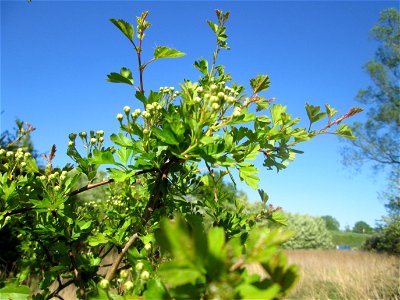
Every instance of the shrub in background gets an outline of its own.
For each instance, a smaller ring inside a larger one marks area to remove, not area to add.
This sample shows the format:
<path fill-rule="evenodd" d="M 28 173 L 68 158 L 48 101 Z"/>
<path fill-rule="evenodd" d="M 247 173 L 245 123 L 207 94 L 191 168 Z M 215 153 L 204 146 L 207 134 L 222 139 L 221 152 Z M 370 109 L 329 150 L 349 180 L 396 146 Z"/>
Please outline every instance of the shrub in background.
<path fill-rule="evenodd" d="M 293 214 L 287 214 L 287 225 L 288 229 L 294 232 L 294 236 L 290 239 L 284 244 L 284 248 L 293 249 L 326 249 L 333 248 L 334 246 L 331 233 L 327 230 L 325 221 L 319 217 L 315 217 L 307 215 Z"/>

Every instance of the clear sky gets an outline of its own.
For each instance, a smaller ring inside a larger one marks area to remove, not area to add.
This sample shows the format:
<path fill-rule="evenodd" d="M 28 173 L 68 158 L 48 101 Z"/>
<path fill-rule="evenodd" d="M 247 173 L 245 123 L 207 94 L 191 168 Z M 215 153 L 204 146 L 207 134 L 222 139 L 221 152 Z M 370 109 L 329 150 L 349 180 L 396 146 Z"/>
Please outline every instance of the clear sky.
<path fill-rule="evenodd" d="M 248 85 L 249 79 L 261 73 L 270 75 L 272 86 L 263 96 L 277 98 L 277 102 L 288 106 L 288 113 L 307 119 L 304 107 L 305 102 L 323 106 L 327 102 L 344 113 L 356 104 L 354 97 L 359 89 L 367 86 L 371 81 L 361 68 L 374 54 L 377 44 L 369 38 L 369 31 L 376 23 L 382 9 L 398 6 L 398 2 L 373 1 L 364 2 L 314 1 L 285 2 L 273 1 L 212 2 L 126 1 L 122 2 L 106 1 L 34 1 L 30 4 L 25 1 L 1 1 L 1 112 L 1 131 L 13 128 L 16 117 L 29 122 L 38 129 L 32 134 L 35 148 L 42 152 L 48 151 L 53 143 L 57 146 L 56 164 L 61 165 L 72 161 L 65 155 L 69 133 L 103 129 L 108 136 L 119 129 L 115 116 L 126 105 L 141 108 L 130 87 L 105 82 L 106 75 L 123 67 L 136 68 L 135 58 L 129 43 L 111 23 L 110 18 L 121 18 L 131 22 L 144 10 L 150 10 L 149 21 L 153 24 L 145 38 L 144 55 L 150 58 L 155 45 L 171 46 L 188 54 L 184 58 L 157 61 L 146 70 L 144 81 L 147 90 L 165 86 L 177 86 L 184 79 L 196 80 L 200 74 L 191 64 L 200 57 L 210 59 L 214 46 L 214 37 L 205 19 L 215 20 L 214 12 L 216 8 L 231 12 L 228 28 L 230 51 L 222 53 L 220 61 L 237 82 Z M 306 152 L 279 174 L 274 171 L 260 170 L 260 187 L 269 193 L 271 203 L 288 211 L 316 215 L 332 215 L 344 226 L 353 226 L 356 221 L 363 220 L 372 225 L 386 212 L 377 194 L 385 188 L 384 173 L 375 173 L 367 166 L 361 166 L 360 173 L 346 168 L 341 164 L 340 150 L 344 144 L 335 136 L 322 136 L 299 147 Z M 258 200 L 257 192 L 240 185 L 248 194 L 250 200 Z M 365 120 L 365 114 L 354 119 Z"/>

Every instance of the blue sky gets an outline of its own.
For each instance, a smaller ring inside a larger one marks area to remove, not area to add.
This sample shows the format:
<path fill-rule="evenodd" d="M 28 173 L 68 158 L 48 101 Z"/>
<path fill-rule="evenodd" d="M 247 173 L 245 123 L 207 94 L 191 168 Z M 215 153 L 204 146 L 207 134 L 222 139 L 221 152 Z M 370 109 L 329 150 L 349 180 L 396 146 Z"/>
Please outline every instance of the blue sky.
<path fill-rule="evenodd" d="M 307 119 L 304 107 L 305 102 L 319 105 L 330 104 L 344 113 L 351 107 L 358 105 L 354 100 L 357 91 L 371 83 L 361 67 L 374 55 L 377 44 L 369 38 L 369 31 L 376 23 L 381 9 L 397 6 L 397 2 L 372 1 L 338 2 L 280 2 L 276 1 L 208 2 L 131 1 L 122 2 L 34 1 L 30 3 L 23 1 L 1 1 L 1 131 L 13 128 L 16 117 L 29 122 L 38 129 L 32 134 L 35 147 L 45 153 L 54 143 L 58 147 L 56 162 L 60 166 L 71 160 L 65 155 L 69 133 L 103 129 L 108 135 L 118 130 L 116 115 L 126 105 L 141 108 L 129 86 L 112 84 L 105 81 L 106 75 L 123 67 L 136 68 L 136 61 L 129 43 L 108 20 L 119 17 L 132 23 L 143 10 L 150 10 L 149 21 L 153 24 L 145 38 L 144 55 L 150 58 L 155 45 L 165 45 L 188 53 L 184 58 L 158 61 L 146 70 L 144 81 L 147 90 L 165 86 L 177 86 L 184 79 L 196 80 L 200 74 L 191 64 L 201 56 L 209 60 L 214 49 L 214 37 L 205 19 L 215 20 L 214 12 L 216 8 L 231 12 L 228 28 L 230 51 L 222 53 L 220 61 L 237 82 L 248 85 L 249 79 L 260 73 L 269 74 L 272 84 L 264 96 L 277 98 L 277 102 L 288 106 L 289 114 Z M 385 189 L 385 173 L 374 173 L 368 166 L 361 166 L 360 172 L 345 168 L 341 163 L 340 149 L 344 144 L 335 136 L 322 136 L 299 147 L 306 152 L 282 172 L 260 170 L 260 187 L 269 193 L 271 203 L 288 211 L 316 215 L 331 215 L 338 219 L 342 227 L 363 219 L 371 225 L 385 213 L 383 203 L 378 198 L 378 192 Z M 258 200 L 257 193 L 241 185 L 251 200 Z M 353 120 L 365 120 L 365 113 Z"/>

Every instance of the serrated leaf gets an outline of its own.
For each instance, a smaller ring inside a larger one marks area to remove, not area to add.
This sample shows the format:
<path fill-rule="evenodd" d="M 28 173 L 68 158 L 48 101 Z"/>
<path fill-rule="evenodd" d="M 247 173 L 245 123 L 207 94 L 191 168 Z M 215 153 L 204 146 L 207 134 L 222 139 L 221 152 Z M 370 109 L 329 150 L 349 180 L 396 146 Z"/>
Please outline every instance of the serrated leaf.
<path fill-rule="evenodd" d="M 320 112 L 320 106 L 314 106 L 307 103 L 306 104 L 306 110 L 310 123 L 310 127 L 311 125 L 311 124 L 316 122 L 325 117 L 326 115 L 326 113 L 324 112 Z"/>
<path fill-rule="evenodd" d="M 109 240 L 101 233 L 99 233 L 93 236 L 90 236 L 88 239 L 89 245 L 93 247 L 101 244 L 105 244 L 108 243 Z"/>
<path fill-rule="evenodd" d="M 260 75 L 262 74 L 258 75 L 254 78 L 250 80 L 250 84 L 252 88 L 254 94 L 258 93 L 261 91 L 268 89 L 270 85 L 270 80 L 268 76 L 266 75 Z"/>
<path fill-rule="evenodd" d="M 109 20 L 130 40 L 131 41 L 133 41 L 134 31 L 134 29 L 133 25 L 121 19 L 113 19 L 113 18 Z"/>
<path fill-rule="evenodd" d="M 253 166 L 248 166 L 246 167 L 240 167 L 239 170 L 239 175 L 241 180 L 254 189 L 257 189 L 258 187 L 259 178 L 256 174 L 258 173 L 258 169 Z"/>
<path fill-rule="evenodd" d="M 335 115 L 338 111 L 330 106 L 331 105 L 327 104 L 325 106 L 326 108 L 326 112 L 329 118 L 330 118 Z"/>
<path fill-rule="evenodd" d="M 115 83 L 123 83 L 134 86 L 134 83 L 130 69 L 126 68 L 121 68 L 120 73 L 117 73 L 113 72 L 107 75 L 107 81 Z"/>
<path fill-rule="evenodd" d="M 167 128 L 161 129 L 157 127 L 154 126 L 151 128 L 151 132 L 159 139 L 163 142 L 170 145 L 179 145 L 179 143 L 176 138 L 172 131 L 173 130 L 171 130 Z"/>
<path fill-rule="evenodd" d="M 335 134 L 352 140 L 356 140 L 356 137 L 354 136 L 353 135 L 351 127 L 347 125 L 343 124 L 341 124 L 337 130 L 336 129 Z"/>
<path fill-rule="evenodd" d="M 207 75 L 208 73 L 208 61 L 204 59 L 200 59 L 194 63 L 194 65 L 203 75 Z"/>
<path fill-rule="evenodd" d="M 186 54 L 175 49 L 164 46 L 157 46 L 154 51 L 154 59 L 169 58 L 176 58 L 181 57 L 186 55 Z"/>

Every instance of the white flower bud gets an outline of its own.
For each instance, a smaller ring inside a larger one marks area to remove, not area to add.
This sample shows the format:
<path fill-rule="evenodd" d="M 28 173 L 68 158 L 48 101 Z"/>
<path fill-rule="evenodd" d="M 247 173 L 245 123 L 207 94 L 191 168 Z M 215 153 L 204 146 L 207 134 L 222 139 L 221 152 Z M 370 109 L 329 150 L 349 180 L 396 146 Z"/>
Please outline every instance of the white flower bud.
<path fill-rule="evenodd" d="M 152 247 L 153 246 L 149 243 L 147 243 L 144 245 L 144 249 L 147 251 L 150 251 Z"/>
<path fill-rule="evenodd" d="M 234 97 L 230 96 L 227 98 L 227 100 L 230 104 L 231 103 L 235 102 L 236 99 Z"/>
<path fill-rule="evenodd" d="M 4 155 L 6 152 L 6 150 L 4 149 L 0 149 L 0 156 Z"/>
<path fill-rule="evenodd" d="M 99 142 L 103 143 L 104 142 L 104 138 L 102 137 L 100 137 L 99 140 Z"/>
<path fill-rule="evenodd" d="M 126 114 L 129 114 L 131 108 L 128 106 L 124 106 L 124 108 L 123 109 Z"/>
<path fill-rule="evenodd" d="M 204 98 L 206 100 L 208 100 L 210 98 L 210 94 L 209 93 L 205 93 Z"/>
<path fill-rule="evenodd" d="M 199 103 L 201 102 L 201 98 L 197 96 L 194 98 L 194 102 Z"/>
<path fill-rule="evenodd" d="M 40 176 L 39 178 L 41 181 L 45 181 L 46 180 L 46 176 L 44 175 Z"/>
<path fill-rule="evenodd" d="M 14 152 L 10 151 L 9 150 L 6 154 L 7 157 L 11 157 L 14 156 Z"/>
<path fill-rule="evenodd" d="M 143 111 L 142 114 L 143 118 L 149 118 L 150 117 L 150 113 L 147 111 Z"/>
<path fill-rule="evenodd" d="M 95 144 L 97 141 L 97 139 L 95 138 L 91 138 L 90 141 L 91 144 Z"/>
<path fill-rule="evenodd" d="M 132 289 L 133 289 L 134 285 L 133 282 L 128 280 L 128 282 L 127 280 L 124 284 L 124 289 L 128 291 Z"/>
<path fill-rule="evenodd" d="M 23 161 L 23 163 L 22 161 L 20 165 L 23 169 L 26 165 L 26 162 Z"/>
<path fill-rule="evenodd" d="M 31 157 L 31 153 L 27 152 L 24 154 L 25 159 L 26 158 L 30 158 Z"/>
<path fill-rule="evenodd" d="M 59 187 L 58 185 L 54 187 L 54 189 L 57 193 L 60 189 L 60 185 Z"/>
<path fill-rule="evenodd" d="M 241 109 L 238 107 L 236 107 L 233 112 L 233 116 L 236 117 L 240 116 L 241 113 Z"/>
<path fill-rule="evenodd" d="M 140 109 L 135 109 L 134 113 L 138 116 L 139 114 L 140 116 L 141 110 Z"/>
<path fill-rule="evenodd" d="M 116 120 L 122 121 L 123 119 L 123 115 L 120 113 L 118 113 L 116 117 L 118 119 Z"/>
<path fill-rule="evenodd" d="M 223 99 L 224 99 L 225 95 L 223 92 L 219 92 L 218 94 L 218 98 Z"/>
<path fill-rule="evenodd" d="M 210 87 L 211 90 L 214 91 L 219 87 L 215 84 L 212 84 Z"/>
<path fill-rule="evenodd" d="M 146 128 L 144 129 L 143 130 L 143 134 L 145 135 L 149 134 L 149 130 Z"/>
<path fill-rule="evenodd" d="M 84 131 L 79 134 L 81 138 L 82 137 L 83 138 L 87 136 L 87 133 Z"/>
<path fill-rule="evenodd" d="M 104 135 L 104 131 L 102 130 L 98 130 L 96 133 L 97 135 L 102 136 Z"/>
<path fill-rule="evenodd" d="M 120 277 L 122 278 L 126 278 L 130 275 L 129 274 L 128 270 L 124 269 L 120 271 Z"/>
<path fill-rule="evenodd" d="M 64 170 L 64 171 L 61 172 L 61 176 L 67 176 L 68 172 Z"/>
<path fill-rule="evenodd" d="M 108 289 L 110 284 L 108 280 L 107 279 L 103 279 L 99 282 L 99 286 L 103 289 Z"/>

